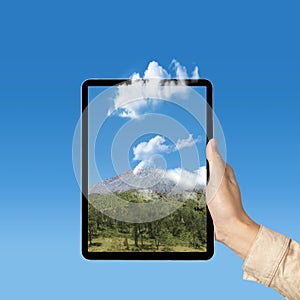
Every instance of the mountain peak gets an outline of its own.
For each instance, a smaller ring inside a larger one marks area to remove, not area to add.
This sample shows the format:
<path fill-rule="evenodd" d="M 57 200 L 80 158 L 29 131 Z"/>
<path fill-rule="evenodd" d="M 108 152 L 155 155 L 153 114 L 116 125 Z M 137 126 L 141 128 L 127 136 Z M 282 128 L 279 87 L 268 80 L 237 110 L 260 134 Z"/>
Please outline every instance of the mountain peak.
<path fill-rule="evenodd" d="M 89 194 L 108 194 L 114 192 L 122 192 L 134 189 L 139 190 L 147 190 L 155 192 L 170 194 L 179 194 L 188 191 L 199 190 L 203 190 L 203 184 L 200 183 L 195 174 L 181 169 L 166 170 L 155 168 L 144 168 L 135 173 L 131 170 L 93 185 L 89 187 Z"/>

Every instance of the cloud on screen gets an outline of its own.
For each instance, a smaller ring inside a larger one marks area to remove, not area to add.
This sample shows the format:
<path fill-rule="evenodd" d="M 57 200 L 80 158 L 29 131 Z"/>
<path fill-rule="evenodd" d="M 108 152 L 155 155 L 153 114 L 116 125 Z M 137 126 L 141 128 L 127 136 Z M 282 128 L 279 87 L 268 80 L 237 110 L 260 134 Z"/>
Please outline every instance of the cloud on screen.
<path fill-rule="evenodd" d="M 195 187 L 196 186 L 205 187 L 206 183 L 206 166 L 202 166 L 196 170 L 192 172 L 190 172 L 181 168 L 177 168 L 168 170 L 166 172 L 166 176 L 184 189 L 191 189 Z"/>
<path fill-rule="evenodd" d="M 168 154 L 186 148 L 191 147 L 198 143 L 202 141 L 200 136 L 194 138 L 190 133 L 186 139 L 178 139 L 175 144 L 176 145 L 167 144 L 165 138 L 159 135 L 157 135 L 148 141 L 141 142 L 133 148 L 133 161 L 140 161 L 133 171 L 134 174 L 138 174 L 140 170 L 147 168 L 156 168 L 154 156 L 162 154 Z M 206 181 L 206 167 L 201 167 L 193 172 L 187 171 L 181 168 L 170 169 L 166 171 L 166 176 L 177 184 L 183 187 L 188 189 L 196 185 L 204 186 Z"/>

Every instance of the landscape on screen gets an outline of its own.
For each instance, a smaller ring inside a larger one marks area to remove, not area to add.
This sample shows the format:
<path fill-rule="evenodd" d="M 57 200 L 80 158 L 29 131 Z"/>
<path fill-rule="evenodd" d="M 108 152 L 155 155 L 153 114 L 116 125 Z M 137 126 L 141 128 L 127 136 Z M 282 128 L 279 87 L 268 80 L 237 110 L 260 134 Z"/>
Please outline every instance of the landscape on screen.
<path fill-rule="evenodd" d="M 160 79 L 175 78 L 154 61 L 150 62 L 143 76 L 137 73 L 132 74 L 130 84 L 124 83 L 95 98 L 102 106 L 90 106 L 89 125 L 97 124 L 98 117 L 103 114 L 105 119 L 99 130 L 89 131 L 97 133 L 96 145 L 90 144 L 88 149 L 95 149 L 96 163 L 99 167 L 99 178 L 96 169 L 90 170 L 89 179 L 88 202 L 88 252 L 206 252 L 206 207 L 204 190 L 206 185 L 206 160 L 205 156 L 206 136 L 204 127 L 206 110 L 205 91 L 186 86 L 185 79 L 189 78 L 186 68 L 174 60 L 171 67 L 175 70 L 177 81 L 160 82 Z M 192 73 L 191 79 L 199 79 L 197 66 Z M 128 156 L 129 165 L 124 164 Z M 118 171 L 113 167 L 118 165 Z M 116 153 L 111 149 L 117 149 Z"/>

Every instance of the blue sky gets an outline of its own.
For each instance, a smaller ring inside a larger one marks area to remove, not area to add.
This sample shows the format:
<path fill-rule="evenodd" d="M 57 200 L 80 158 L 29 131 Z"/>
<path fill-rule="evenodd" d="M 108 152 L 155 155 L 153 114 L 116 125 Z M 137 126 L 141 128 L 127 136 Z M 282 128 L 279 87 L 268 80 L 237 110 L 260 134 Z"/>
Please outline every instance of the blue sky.
<path fill-rule="evenodd" d="M 80 256 L 80 192 L 73 173 L 71 153 L 73 133 L 80 114 L 80 85 L 87 78 L 111 78 L 126 77 L 136 71 L 143 72 L 150 61 L 155 60 L 167 67 L 174 57 L 191 71 L 197 64 L 200 76 L 210 79 L 214 85 L 215 110 L 222 124 L 226 138 L 228 160 L 235 170 L 240 186 L 245 207 L 251 218 L 300 241 L 299 218 L 300 121 L 300 84 L 299 1 L 253 1 L 249 2 L 235 1 L 153 1 L 145 3 L 138 1 L 98 2 L 53 1 L 48 3 L 33 1 L 4 2 L 1 8 L 0 90 L 1 108 L 1 197 L 0 222 L 1 244 L 0 253 L 1 299 L 27 299 L 103 298 L 118 299 L 129 295 L 133 299 L 171 298 L 176 299 L 242 299 L 283 299 L 273 291 L 258 284 L 242 281 L 242 261 L 222 245 L 216 244 L 215 257 L 207 262 L 87 262 Z"/>
<path fill-rule="evenodd" d="M 89 183 L 93 184 L 103 180 L 131 170 L 135 172 L 143 168 L 160 168 L 169 170 L 182 169 L 193 174 L 201 167 L 201 177 L 192 176 L 204 182 L 205 176 L 203 168 L 206 164 L 205 155 L 206 137 L 205 133 L 206 111 L 205 107 L 206 87 L 188 87 L 184 86 L 172 87 L 156 87 L 160 83 L 155 81 L 155 89 L 150 86 L 152 82 L 141 85 L 137 82 L 132 86 L 119 88 L 115 87 L 89 87 L 89 155 L 90 159 L 89 170 Z M 151 96 L 150 91 L 145 92 L 148 88 L 156 92 L 157 88 L 160 89 L 161 98 L 145 98 L 129 103 L 134 97 L 127 89 L 134 89 L 136 96 L 141 93 Z M 113 111 L 112 106 L 116 105 L 118 99 L 123 100 Z M 176 72 L 172 75 L 176 78 Z M 95 157 L 95 161 L 91 158 Z"/>

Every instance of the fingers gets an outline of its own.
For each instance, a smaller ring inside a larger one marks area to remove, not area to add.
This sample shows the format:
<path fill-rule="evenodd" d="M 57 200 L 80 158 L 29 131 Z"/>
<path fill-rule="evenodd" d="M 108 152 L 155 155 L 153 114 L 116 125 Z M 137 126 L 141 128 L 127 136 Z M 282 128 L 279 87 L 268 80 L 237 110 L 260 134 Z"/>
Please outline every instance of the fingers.
<path fill-rule="evenodd" d="M 236 178 L 234 172 L 232 168 L 229 164 L 226 164 L 226 169 L 225 171 L 227 178 L 232 182 L 230 183 L 237 184 Z"/>

